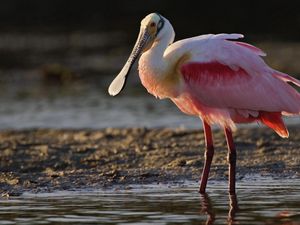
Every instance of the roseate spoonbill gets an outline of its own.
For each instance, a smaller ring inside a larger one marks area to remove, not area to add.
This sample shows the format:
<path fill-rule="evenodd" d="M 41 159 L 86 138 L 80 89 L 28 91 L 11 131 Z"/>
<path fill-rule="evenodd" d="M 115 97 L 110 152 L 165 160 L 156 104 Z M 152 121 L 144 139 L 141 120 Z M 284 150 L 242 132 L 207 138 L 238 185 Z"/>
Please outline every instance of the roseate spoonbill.
<path fill-rule="evenodd" d="M 121 71 L 109 86 L 109 94 L 115 96 L 121 91 L 125 84 L 129 72 L 136 59 L 140 56 L 138 68 L 141 82 L 148 92 L 159 98 L 169 98 L 176 104 L 181 111 L 187 114 L 197 116 L 202 119 L 206 146 L 204 168 L 201 176 L 200 193 L 205 193 L 210 167 L 214 153 L 211 124 L 219 124 L 224 130 L 228 147 L 229 175 L 229 191 L 231 195 L 235 193 L 236 151 L 233 141 L 232 132 L 235 128 L 235 123 L 261 122 L 272 129 L 282 137 L 288 137 L 288 132 L 282 119 L 282 115 L 293 115 L 300 114 L 300 95 L 288 82 L 300 86 L 300 81 L 288 75 L 275 70 L 266 65 L 261 56 L 266 56 L 263 51 L 247 43 L 234 41 L 244 36 L 240 34 L 209 34 L 181 40 L 173 43 L 175 35 L 173 28 L 169 21 L 158 13 L 151 13 L 141 21 L 139 36 L 129 58 Z"/>

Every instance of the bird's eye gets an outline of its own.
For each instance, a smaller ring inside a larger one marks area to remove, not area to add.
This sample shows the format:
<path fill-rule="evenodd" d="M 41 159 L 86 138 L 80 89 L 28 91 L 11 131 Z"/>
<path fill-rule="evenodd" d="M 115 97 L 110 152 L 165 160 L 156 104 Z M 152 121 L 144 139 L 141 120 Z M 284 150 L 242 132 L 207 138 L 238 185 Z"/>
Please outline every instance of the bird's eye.
<path fill-rule="evenodd" d="M 156 25 L 155 21 L 154 23 L 153 21 L 150 25 L 151 27 L 155 27 Z"/>

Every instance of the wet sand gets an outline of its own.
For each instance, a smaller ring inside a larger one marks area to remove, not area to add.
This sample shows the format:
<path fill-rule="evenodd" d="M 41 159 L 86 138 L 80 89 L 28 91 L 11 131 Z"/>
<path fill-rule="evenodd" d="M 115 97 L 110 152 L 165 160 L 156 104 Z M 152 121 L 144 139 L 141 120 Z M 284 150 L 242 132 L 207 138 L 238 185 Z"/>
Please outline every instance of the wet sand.
<path fill-rule="evenodd" d="M 130 184 L 163 183 L 175 183 L 190 180 L 197 182 L 201 172 L 204 160 L 204 140 L 202 131 L 198 130 L 170 129 L 149 129 L 143 128 L 121 129 L 110 128 L 101 130 L 62 130 L 44 129 L 13 131 L 0 131 L 0 140 L 1 158 L 0 163 L 0 196 L 19 195 L 26 191 L 33 192 L 52 192 L 58 190 L 72 190 L 84 188 L 110 188 L 116 186 L 123 189 L 129 188 Z M 269 129 L 265 128 L 240 128 L 234 135 L 238 154 L 237 169 L 237 177 L 239 181 L 247 175 L 254 175 L 271 176 L 276 178 L 289 177 L 300 177 L 300 126 L 289 127 L 290 135 L 289 139 L 282 139 Z M 211 170 L 210 179 L 214 180 L 227 179 L 226 142 L 223 133 L 219 130 L 214 130 L 215 154 Z"/>

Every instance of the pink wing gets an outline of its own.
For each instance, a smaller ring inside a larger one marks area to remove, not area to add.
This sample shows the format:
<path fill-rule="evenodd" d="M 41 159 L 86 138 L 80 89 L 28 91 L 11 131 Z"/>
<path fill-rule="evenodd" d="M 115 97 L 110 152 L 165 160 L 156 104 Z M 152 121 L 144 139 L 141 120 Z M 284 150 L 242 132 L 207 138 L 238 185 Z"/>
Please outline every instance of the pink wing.
<path fill-rule="evenodd" d="M 225 39 L 235 39 L 242 36 L 235 36 L 222 34 L 220 35 L 214 35 L 201 39 L 194 38 L 189 41 L 183 41 L 172 47 L 169 51 L 173 51 L 179 47 L 190 51 L 193 54 L 190 60 L 181 66 L 180 70 L 186 83 L 187 91 L 203 105 L 214 108 L 228 109 L 256 111 L 277 112 L 282 112 L 288 114 L 300 114 L 300 94 L 286 82 L 293 82 L 300 87 L 300 81 L 285 74 L 275 71 L 266 65 L 260 56 L 265 54 L 259 49 L 246 43 L 230 41 Z"/>

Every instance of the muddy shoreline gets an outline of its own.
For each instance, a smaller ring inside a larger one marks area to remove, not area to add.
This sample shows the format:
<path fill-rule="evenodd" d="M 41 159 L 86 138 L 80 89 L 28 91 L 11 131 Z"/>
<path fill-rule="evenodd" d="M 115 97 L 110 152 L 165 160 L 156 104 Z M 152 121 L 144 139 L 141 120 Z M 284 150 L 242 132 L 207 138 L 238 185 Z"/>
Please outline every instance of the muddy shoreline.
<path fill-rule="evenodd" d="M 130 187 L 130 184 L 165 183 L 174 183 L 189 180 L 197 182 L 201 172 L 204 160 L 204 142 L 202 130 L 166 129 L 153 129 L 139 128 L 123 129 L 109 128 L 101 130 L 65 130 L 41 129 L 14 131 L 0 131 L 0 150 L 1 154 L 0 167 L 0 196 L 19 195 L 26 191 L 33 192 L 51 192 L 59 190 L 74 190 L 84 188 L 109 188 L 115 185 L 125 189 Z M 240 128 L 234 135 L 238 154 L 237 169 L 237 177 L 239 181 L 249 174 L 258 174 L 263 176 L 300 178 L 300 126 L 290 126 L 290 139 L 282 139 L 269 129 L 265 128 Z M 217 129 L 214 133 L 215 147 L 215 154 L 211 170 L 211 180 L 227 179 L 226 143 L 223 133 Z"/>

